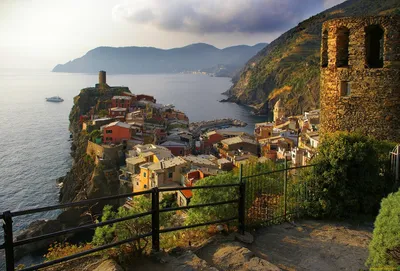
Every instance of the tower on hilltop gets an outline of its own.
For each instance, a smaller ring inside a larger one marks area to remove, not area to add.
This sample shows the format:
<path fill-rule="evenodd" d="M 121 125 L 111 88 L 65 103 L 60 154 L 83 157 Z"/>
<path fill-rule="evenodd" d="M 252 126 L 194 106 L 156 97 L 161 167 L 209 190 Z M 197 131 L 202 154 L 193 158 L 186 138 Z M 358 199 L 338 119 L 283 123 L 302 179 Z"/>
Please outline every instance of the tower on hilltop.
<path fill-rule="evenodd" d="M 102 89 L 105 90 L 103 89 L 108 89 L 109 87 L 106 82 L 106 71 L 101 70 L 100 72 L 99 70 L 99 81 L 97 85 L 96 83 L 96 88 Z"/>
<path fill-rule="evenodd" d="M 321 112 L 320 133 L 339 131 L 353 131 L 357 130 L 367 135 L 371 135 L 377 138 L 400 142 L 400 23 L 399 16 L 374 16 L 372 17 L 354 17 L 335 19 L 327 21 L 323 24 L 322 33 L 321 64 L 321 90 L 320 94 Z"/>

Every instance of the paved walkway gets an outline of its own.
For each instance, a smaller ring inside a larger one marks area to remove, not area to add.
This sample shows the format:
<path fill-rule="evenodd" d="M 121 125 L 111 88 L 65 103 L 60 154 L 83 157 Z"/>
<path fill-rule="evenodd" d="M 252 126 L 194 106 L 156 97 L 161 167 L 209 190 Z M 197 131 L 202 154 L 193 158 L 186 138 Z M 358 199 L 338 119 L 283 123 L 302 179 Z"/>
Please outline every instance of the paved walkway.
<path fill-rule="evenodd" d="M 364 264 L 368 256 L 368 245 L 372 237 L 372 228 L 364 226 L 354 226 L 344 223 L 332 223 L 313 221 L 303 221 L 298 223 L 294 226 L 288 223 L 264 228 L 254 233 L 255 237 L 255 242 L 247 247 L 261 258 L 263 258 L 278 266 L 283 270 L 291 270 L 301 271 L 310 270 L 314 271 L 363 270 L 367 270 Z"/>

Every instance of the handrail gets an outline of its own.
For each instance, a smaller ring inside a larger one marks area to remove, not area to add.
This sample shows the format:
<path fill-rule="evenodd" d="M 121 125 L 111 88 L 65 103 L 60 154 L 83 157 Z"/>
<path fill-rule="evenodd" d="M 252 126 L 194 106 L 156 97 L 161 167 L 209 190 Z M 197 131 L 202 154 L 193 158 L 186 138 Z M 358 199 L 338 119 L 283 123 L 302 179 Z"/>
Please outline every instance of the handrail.
<path fill-rule="evenodd" d="M 96 228 L 128 220 L 151 215 L 151 232 L 116 242 L 91 249 L 65 257 L 26 268 L 21 270 L 27 271 L 30 270 L 35 270 L 77 258 L 106 249 L 151 236 L 153 249 L 159 251 L 159 234 L 168 232 L 220 223 L 224 223 L 235 220 L 239 221 L 239 232 L 243 235 L 245 228 L 245 193 L 246 182 L 243 180 L 253 177 L 302 168 L 311 167 L 316 165 L 307 165 L 304 166 L 288 168 L 246 176 L 242 176 L 242 166 L 240 170 L 239 182 L 237 183 L 184 187 L 170 187 L 160 188 L 156 187 L 144 191 L 91 199 L 82 201 L 36 208 L 12 212 L 8 211 L 0 214 L 0 218 L 3 219 L 4 226 L 5 242 L 0 245 L 0 250 L 5 248 L 6 254 L 6 260 L 7 271 L 14 271 L 14 248 L 18 246 L 40 241 L 45 239 L 64 235 L 70 233 Z M 13 241 L 12 217 L 14 217 L 64 208 L 82 206 L 105 201 L 137 196 L 141 195 L 151 195 L 152 207 L 149 211 L 115 219 L 108 220 L 103 222 L 89 224 L 21 240 Z M 189 225 L 166 228 L 160 228 L 159 217 L 159 213 L 171 212 L 181 210 L 186 210 L 211 206 L 223 205 L 226 204 L 237 204 L 238 211 L 238 215 L 228 218 Z M 159 199 L 160 193 L 187 190 L 223 188 L 226 187 L 239 187 L 238 192 L 239 198 L 223 201 L 184 206 L 164 208 L 160 210 Z"/>
<path fill-rule="evenodd" d="M 13 217 L 30 214 L 40 212 L 50 211 L 51 210 L 62 209 L 70 207 L 82 206 L 101 201 L 107 200 L 111 200 L 123 198 L 137 196 L 151 193 L 151 190 L 147 190 L 145 191 L 137 192 L 104 197 L 85 200 L 82 201 L 63 204 L 50 206 L 46 207 L 34 208 L 20 211 L 16 211 L 11 213 Z"/>
<path fill-rule="evenodd" d="M 262 172 L 257 174 L 245 176 L 242 176 L 242 179 L 248 179 L 253 177 L 257 177 L 259 176 L 271 174 L 275 173 L 289 171 L 287 170 L 297 169 L 311 167 L 315 166 L 315 164 L 311 164 L 309 165 L 302 166 L 287 168 L 266 172 Z"/>

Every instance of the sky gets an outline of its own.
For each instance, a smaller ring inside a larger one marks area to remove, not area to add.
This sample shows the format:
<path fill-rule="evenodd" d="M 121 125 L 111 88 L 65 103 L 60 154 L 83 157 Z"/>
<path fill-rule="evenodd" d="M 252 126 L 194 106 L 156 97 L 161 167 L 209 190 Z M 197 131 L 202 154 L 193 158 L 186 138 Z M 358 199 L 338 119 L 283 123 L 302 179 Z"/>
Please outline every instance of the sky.
<path fill-rule="evenodd" d="M 58 63 L 64 63 L 84 55 L 87 51 L 100 46 L 122 47 L 127 46 L 148 46 L 167 49 L 200 42 L 208 43 L 220 48 L 241 44 L 253 45 L 262 42 L 270 42 L 303 20 L 315 14 L 340 3 L 345 0 L 0 0 L 0 68 L 51 69 Z"/>

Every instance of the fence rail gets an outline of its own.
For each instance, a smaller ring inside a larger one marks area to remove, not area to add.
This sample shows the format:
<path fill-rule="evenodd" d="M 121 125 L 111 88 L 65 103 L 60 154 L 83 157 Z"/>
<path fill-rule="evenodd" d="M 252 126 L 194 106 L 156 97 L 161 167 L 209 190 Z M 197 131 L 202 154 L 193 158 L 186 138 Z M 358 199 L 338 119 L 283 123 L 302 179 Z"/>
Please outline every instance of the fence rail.
<path fill-rule="evenodd" d="M 93 248 L 86 251 L 26 268 L 21 270 L 35 270 L 53 265 L 141 239 L 150 236 L 152 240 L 152 251 L 160 251 L 160 234 L 175 231 L 197 227 L 233 221 L 238 221 L 239 233 L 244 234 L 246 227 L 267 222 L 272 219 L 282 219 L 286 220 L 288 215 L 298 212 L 301 207 L 301 203 L 293 197 L 295 193 L 302 194 L 301 201 L 307 196 L 307 186 L 295 179 L 296 174 L 291 171 L 312 166 L 305 166 L 288 168 L 285 162 L 285 168 L 268 172 L 264 172 L 243 176 L 243 169 L 241 165 L 239 173 L 239 182 L 219 185 L 167 188 L 153 188 L 146 191 L 130 193 L 87 200 L 77 202 L 30 209 L 12 212 L 8 211 L 1 213 L 0 217 L 3 221 L 4 235 L 4 244 L 0 244 L 0 249 L 4 249 L 6 257 L 6 270 L 11 271 L 15 270 L 14 248 L 20 246 L 54 237 L 96 228 L 120 222 L 147 216 L 151 216 L 151 231 L 131 238 Z M 146 195 L 151 196 L 151 210 L 141 213 L 97 223 L 89 224 L 21 240 L 14 241 L 13 234 L 13 218 L 15 217 L 53 210 L 85 206 L 95 203 L 139 196 Z M 237 205 L 237 215 L 222 219 L 189 225 L 166 228 L 160 228 L 160 213 L 230 204 Z M 171 192 L 183 190 L 214 189 L 238 187 L 238 198 L 200 204 L 160 209 L 159 197 L 161 192 Z M 279 174 L 283 174 L 283 178 L 280 178 Z"/>

